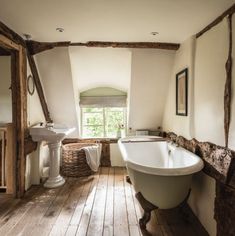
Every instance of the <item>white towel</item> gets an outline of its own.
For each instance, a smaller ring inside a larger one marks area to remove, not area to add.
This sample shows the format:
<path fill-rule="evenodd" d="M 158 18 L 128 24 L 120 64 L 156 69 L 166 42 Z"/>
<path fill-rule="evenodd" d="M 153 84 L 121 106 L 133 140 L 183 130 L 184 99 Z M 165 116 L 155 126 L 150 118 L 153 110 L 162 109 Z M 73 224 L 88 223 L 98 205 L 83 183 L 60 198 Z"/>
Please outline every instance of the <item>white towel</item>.
<path fill-rule="evenodd" d="M 96 172 L 96 170 L 97 172 L 100 164 L 101 149 L 99 145 L 93 145 L 91 146 L 83 147 L 82 149 L 85 151 L 87 163 L 90 167 L 92 171 Z"/>

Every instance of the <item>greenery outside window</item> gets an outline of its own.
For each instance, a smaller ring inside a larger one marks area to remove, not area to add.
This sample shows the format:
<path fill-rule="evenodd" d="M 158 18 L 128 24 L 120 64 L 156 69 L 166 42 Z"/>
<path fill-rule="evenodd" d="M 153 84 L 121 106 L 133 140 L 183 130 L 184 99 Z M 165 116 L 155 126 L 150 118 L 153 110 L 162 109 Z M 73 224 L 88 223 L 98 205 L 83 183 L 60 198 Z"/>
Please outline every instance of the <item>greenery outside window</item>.
<path fill-rule="evenodd" d="M 126 122 L 126 107 L 83 107 L 81 108 L 82 122 L 82 137 L 86 138 L 91 137 L 101 137 L 116 138 L 121 131 L 122 130 L 124 130 Z"/>

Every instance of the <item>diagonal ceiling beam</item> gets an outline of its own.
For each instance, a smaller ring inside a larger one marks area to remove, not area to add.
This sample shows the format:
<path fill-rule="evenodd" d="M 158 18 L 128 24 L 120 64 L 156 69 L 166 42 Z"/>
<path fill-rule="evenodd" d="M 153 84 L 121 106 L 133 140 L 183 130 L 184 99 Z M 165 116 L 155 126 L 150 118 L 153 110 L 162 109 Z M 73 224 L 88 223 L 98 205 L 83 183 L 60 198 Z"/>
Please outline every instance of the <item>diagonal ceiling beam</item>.
<path fill-rule="evenodd" d="M 48 108 L 44 94 L 43 89 L 41 85 L 40 79 L 36 65 L 33 55 L 30 55 L 28 52 L 27 55 L 28 60 L 31 70 L 33 77 L 34 82 L 39 96 L 40 101 L 44 115 L 46 121 L 48 122 L 52 122 L 52 121 Z"/>
<path fill-rule="evenodd" d="M 206 32 L 210 30 L 211 28 L 215 26 L 223 20 L 226 16 L 231 15 L 235 13 L 235 5 L 234 3 L 231 7 L 224 12 L 208 25 L 199 32 L 196 34 L 196 38 L 197 38 L 201 36 Z"/>

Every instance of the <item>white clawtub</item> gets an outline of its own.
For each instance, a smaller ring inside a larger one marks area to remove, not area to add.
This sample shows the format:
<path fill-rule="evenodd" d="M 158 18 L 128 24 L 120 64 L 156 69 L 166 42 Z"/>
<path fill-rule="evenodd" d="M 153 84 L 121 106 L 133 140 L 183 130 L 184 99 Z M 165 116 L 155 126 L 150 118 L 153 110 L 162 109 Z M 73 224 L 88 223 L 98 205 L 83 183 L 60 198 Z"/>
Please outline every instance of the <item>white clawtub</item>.
<path fill-rule="evenodd" d="M 192 175 L 202 169 L 204 165 L 202 160 L 196 155 L 184 149 L 173 144 L 171 144 L 160 137 L 154 136 L 137 136 L 133 137 L 128 137 L 119 139 L 118 143 L 130 177 L 131 181 L 134 186 L 136 192 L 142 194 L 145 200 L 146 200 L 159 208 L 164 209 L 174 208 L 184 201 L 190 189 Z"/>

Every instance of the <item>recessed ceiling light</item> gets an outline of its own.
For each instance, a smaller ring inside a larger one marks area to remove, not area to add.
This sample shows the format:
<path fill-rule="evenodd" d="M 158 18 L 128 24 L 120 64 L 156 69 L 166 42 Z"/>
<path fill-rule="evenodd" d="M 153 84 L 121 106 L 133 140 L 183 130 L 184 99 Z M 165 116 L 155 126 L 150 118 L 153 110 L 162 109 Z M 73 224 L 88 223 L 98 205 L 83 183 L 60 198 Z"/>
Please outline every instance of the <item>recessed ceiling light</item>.
<path fill-rule="evenodd" d="M 151 36 L 152 34 L 154 36 L 159 34 L 159 32 L 151 32 Z"/>
<path fill-rule="evenodd" d="M 60 32 L 60 33 L 64 32 L 64 28 L 62 28 L 58 27 L 57 29 L 56 27 L 56 31 Z"/>

